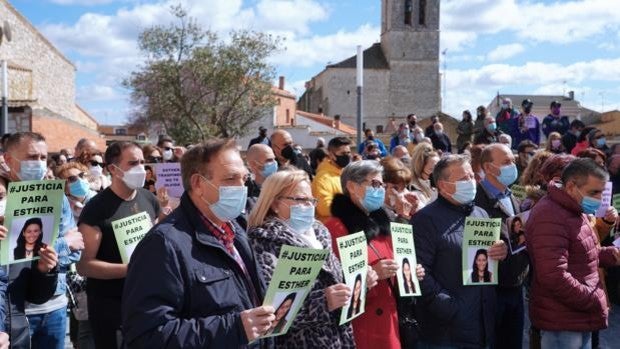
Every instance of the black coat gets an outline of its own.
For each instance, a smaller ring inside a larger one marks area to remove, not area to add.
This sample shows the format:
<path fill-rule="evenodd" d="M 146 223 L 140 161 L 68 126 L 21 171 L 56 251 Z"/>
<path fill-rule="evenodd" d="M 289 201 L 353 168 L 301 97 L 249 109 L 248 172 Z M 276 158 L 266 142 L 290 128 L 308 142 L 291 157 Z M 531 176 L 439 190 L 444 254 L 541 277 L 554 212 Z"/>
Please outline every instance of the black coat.
<path fill-rule="evenodd" d="M 264 286 L 244 230 L 232 221 L 235 228 L 235 246 L 244 262 L 251 282 L 257 294 L 255 300 L 248 289 L 242 269 L 217 238 L 209 232 L 203 222 L 197 209 L 186 192 L 181 199 L 181 204 L 164 221 L 152 228 L 136 248 L 129 263 L 122 301 L 122 322 L 127 348 L 266 348 L 272 346 L 273 340 L 258 340 L 249 345 L 240 316 L 242 311 L 259 306 L 264 298 Z"/>
<path fill-rule="evenodd" d="M 462 265 L 462 248 L 464 224 L 466 216 L 488 218 L 487 214 L 483 209 L 473 206 L 455 206 L 440 195 L 438 199 L 418 211 L 411 219 L 414 233 L 417 262 L 425 267 L 426 275 L 420 283 L 423 295 L 417 300 L 416 311 L 421 331 L 421 339 L 432 344 L 462 347 L 482 347 L 493 344 L 496 306 L 496 293 L 495 286 L 486 285 L 480 286 L 463 286 Z"/>
<path fill-rule="evenodd" d="M 505 287 L 521 287 L 527 276 L 529 271 L 529 257 L 526 250 L 523 250 L 518 253 L 513 255 L 509 251 L 506 259 L 498 264 L 498 284 L 500 288 Z M 486 191 L 483 185 L 479 184 L 477 188 L 476 196 L 473 203 L 485 210 L 491 218 L 500 218 L 502 222 L 501 238 L 509 247 L 509 230 L 506 224 L 506 220 L 510 217 L 509 212 L 505 209 L 500 201 L 494 198 Z M 517 199 L 511 195 L 511 199 L 514 213 L 519 215 L 520 211 L 520 205 Z"/>

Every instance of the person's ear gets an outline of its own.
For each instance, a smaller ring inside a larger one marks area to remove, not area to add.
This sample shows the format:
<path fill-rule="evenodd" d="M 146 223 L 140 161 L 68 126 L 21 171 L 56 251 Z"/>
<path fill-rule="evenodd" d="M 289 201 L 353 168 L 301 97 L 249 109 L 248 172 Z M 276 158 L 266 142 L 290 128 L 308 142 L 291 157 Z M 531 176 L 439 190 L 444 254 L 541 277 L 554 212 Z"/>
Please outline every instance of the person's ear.
<path fill-rule="evenodd" d="M 201 183 L 203 181 L 202 177 L 198 174 L 196 173 L 190 177 L 191 191 L 195 193 L 199 196 L 202 196 L 203 194 Z"/>

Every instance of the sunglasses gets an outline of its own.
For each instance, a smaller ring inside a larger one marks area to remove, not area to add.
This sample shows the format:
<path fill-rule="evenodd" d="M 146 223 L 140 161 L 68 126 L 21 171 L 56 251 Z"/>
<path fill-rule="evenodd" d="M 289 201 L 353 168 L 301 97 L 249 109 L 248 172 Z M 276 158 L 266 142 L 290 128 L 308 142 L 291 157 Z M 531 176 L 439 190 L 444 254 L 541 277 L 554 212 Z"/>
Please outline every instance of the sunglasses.
<path fill-rule="evenodd" d="M 152 156 L 148 157 L 149 162 L 152 163 L 161 163 L 163 161 L 163 157 L 155 157 Z"/>
<path fill-rule="evenodd" d="M 67 179 L 69 183 L 73 183 L 77 181 L 79 179 L 84 179 L 86 174 L 83 172 L 82 172 L 77 175 L 73 175 L 68 177 Z"/>
<path fill-rule="evenodd" d="M 165 151 L 169 151 L 173 149 L 172 147 L 165 147 L 163 148 Z"/>
<path fill-rule="evenodd" d="M 90 163 L 91 166 L 99 166 L 103 168 L 104 167 L 104 163 L 103 162 L 99 162 L 94 160 L 91 160 Z"/>

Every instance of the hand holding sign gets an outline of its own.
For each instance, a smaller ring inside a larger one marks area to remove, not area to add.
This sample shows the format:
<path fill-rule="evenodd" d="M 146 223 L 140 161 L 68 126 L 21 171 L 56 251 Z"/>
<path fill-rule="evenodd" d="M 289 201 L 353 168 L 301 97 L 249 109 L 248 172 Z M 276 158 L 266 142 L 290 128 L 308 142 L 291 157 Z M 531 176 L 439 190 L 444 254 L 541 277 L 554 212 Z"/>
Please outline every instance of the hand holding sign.
<path fill-rule="evenodd" d="M 392 259 L 382 259 L 377 263 L 371 266 L 378 275 L 379 280 L 382 280 L 390 278 L 396 275 L 396 273 L 399 267 L 398 263 Z"/>
<path fill-rule="evenodd" d="M 424 279 L 425 275 L 425 271 L 424 267 L 420 264 L 418 264 L 416 268 L 416 275 L 417 277 L 420 281 Z"/>
<path fill-rule="evenodd" d="M 57 264 L 58 260 L 58 256 L 55 250 L 50 246 L 43 246 L 39 251 L 39 255 L 40 259 L 38 260 L 37 265 L 38 270 L 42 273 L 49 273 Z"/>
<path fill-rule="evenodd" d="M 84 243 L 82 234 L 78 231 L 77 227 L 74 227 L 66 232 L 64 236 L 66 242 L 69 247 L 72 251 L 83 250 L 84 248 Z"/>
<path fill-rule="evenodd" d="M 505 243 L 501 240 L 499 240 L 494 243 L 490 247 L 488 251 L 489 258 L 496 260 L 503 260 L 506 258 L 507 254 L 507 247 Z"/>
<path fill-rule="evenodd" d="M 250 342 L 258 338 L 268 331 L 271 326 L 271 323 L 276 319 L 274 314 L 275 310 L 272 306 L 261 306 L 259 307 L 243 311 L 240 315 L 248 341 Z"/>
<path fill-rule="evenodd" d="M 329 312 L 333 311 L 342 307 L 348 303 L 351 296 L 351 290 L 346 284 L 340 283 L 328 287 L 324 290 Z"/>
<path fill-rule="evenodd" d="M 0 240 L 5 240 L 8 234 L 8 229 L 4 226 L 0 226 Z"/>
<path fill-rule="evenodd" d="M 611 222 L 616 223 L 616 222 L 618 218 L 618 213 L 616 208 L 612 206 L 608 206 L 605 212 L 605 214 L 603 218 L 606 222 Z"/>
<path fill-rule="evenodd" d="M 366 285 L 367 289 L 371 289 L 372 288 L 378 284 L 378 275 L 370 266 L 367 271 L 367 276 Z"/>

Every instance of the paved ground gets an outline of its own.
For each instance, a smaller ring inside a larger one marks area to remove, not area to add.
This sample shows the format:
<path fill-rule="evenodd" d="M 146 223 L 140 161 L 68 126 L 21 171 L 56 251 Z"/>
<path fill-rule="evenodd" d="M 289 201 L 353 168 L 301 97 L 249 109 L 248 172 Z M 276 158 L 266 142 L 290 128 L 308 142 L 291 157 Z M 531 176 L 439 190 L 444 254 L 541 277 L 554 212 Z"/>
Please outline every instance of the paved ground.
<path fill-rule="evenodd" d="M 614 305 L 610 314 L 609 323 L 609 328 L 605 330 L 600 332 L 600 349 L 620 349 L 620 306 Z M 528 332 L 529 326 L 529 319 L 526 313 L 526 323 L 524 337 L 524 342 L 523 349 L 529 349 L 529 336 Z M 68 334 L 65 349 L 73 349 L 69 339 Z"/>

